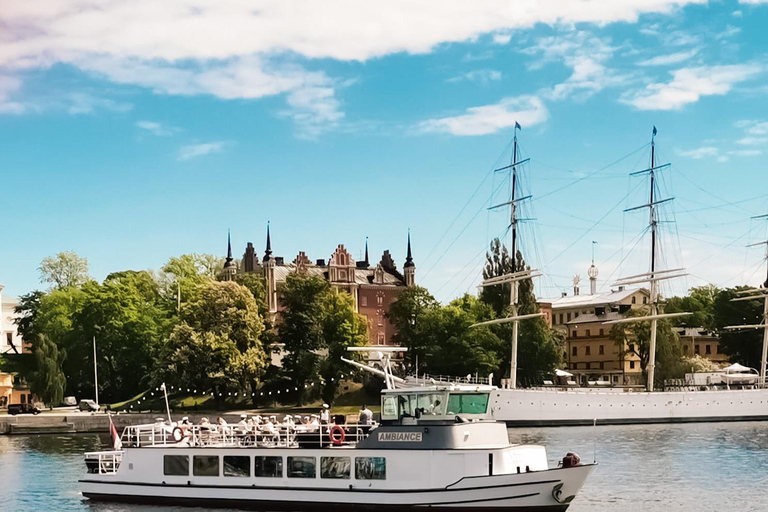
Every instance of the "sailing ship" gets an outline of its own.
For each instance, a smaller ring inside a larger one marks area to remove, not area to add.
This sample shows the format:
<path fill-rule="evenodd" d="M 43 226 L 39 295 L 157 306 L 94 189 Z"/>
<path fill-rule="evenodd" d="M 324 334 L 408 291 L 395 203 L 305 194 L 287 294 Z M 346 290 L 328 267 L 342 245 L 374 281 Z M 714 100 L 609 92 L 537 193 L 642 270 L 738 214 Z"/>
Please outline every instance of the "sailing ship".
<path fill-rule="evenodd" d="M 669 168 L 670 164 L 656 164 L 656 130 L 655 125 L 652 132 L 650 166 L 631 175 L 647 175 L 650 180 L 649 202 L 624 211 L 648 209 L 651 246 L 650 271 L 618 279 L 615 284 L 621 287 L 648 283 L 650 290 L 650 314 L 605 322 L 606 325 L 637 322 L 650 322 L 650 340 L 646 390 L 642 391 L 626 388 L 551 387 L 530 389 L 517 388 L 518 322 L 544 315 L 540 313 L 518 315 L 518 291 L 520 282 L 541 275 L 537 269 L 516 269 L 511 273 L 486 279 L 482 282 L 481 287 L 511 284 L 509 317 L 478 323 L 474 326 L 513 323 L 510 362 L 510 377 L 502 388 L 491 387 L 487 390 L 495 419 L 513 426 L 579 425 L 768 420 L 768 388 L 766 384 L 766 360 L 768 356 L 768 279 L 762 288 L 747 290 L 737 301 L 763 299 L 765 303 L 763 321 L 755 325 L 731 326 L 727 329 L 764 329 L 761 370 L 758 385 L 732 386 L 722 389 L 712 386 L 688 385 L 673 391 L 655 391 L 654 384 L 657 326 L 659 320 L 687 315 L 691 313 L 662 313 L 660 306 L 659 282 L 686 276 L 684 268 L 660 269 L 658 263 L 658 207 L 674 198 L 658 198 L 656 191 L 657 173 Z M 515 258 L 518 242 L 518 203 L 531 199 L 531 195 L 517 197 L 517 169 L 530 159 L 519 160 L 517 134 L 519 127 L 516 123 L 510 165 L 500 168 L 510 173 L 511 193 L 510 200 L 490 208 L 510 207 L 511 257 Z M 409 387 L 428 384 L 435 379 L 422 377 L 405 379 L 391 384 Z M 474 378 L 446 380 L 472 385 Z M 488 378 L 482 384 L 491 384 Z"/>
<path fill-rule="evenodd" d="M 495 420 L 487 391 L 448 384 L 384 390 L 381 395 L 381 423 L 362 430 L 355 425 L 323 424 L 310 433 L 319 441 L 316 447 L 307 448 L 298 441 L 299 427 L 289 421 L 267 427 L 185 425 L 171 422 L 126 427 L 115 450 L 84 454 L 88 473 L 80 482 L 82 495 L 90 500 L 228 507 L 267 510 L 382 510 L 441 509 L 527 511 L 566 511 L 596 464 L 582 464 L 578 456 L 568 452 L 557 467 L 550 467 L 544 446 L 510 444 L 505 424 Z M 390 382 L 388 364 L 385 378 Z"/>

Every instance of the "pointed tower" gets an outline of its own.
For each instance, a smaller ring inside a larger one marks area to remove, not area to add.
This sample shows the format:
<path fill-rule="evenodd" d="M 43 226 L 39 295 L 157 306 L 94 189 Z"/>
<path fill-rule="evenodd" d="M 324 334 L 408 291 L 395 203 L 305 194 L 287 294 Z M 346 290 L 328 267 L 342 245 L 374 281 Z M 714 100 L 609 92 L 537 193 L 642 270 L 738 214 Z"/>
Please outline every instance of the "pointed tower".
<path fill-rule="evenodd" d="M 597 243 L 596 241 L 592 241 L 592 260 L 591 265 L 588 270 L 588 274 L 590 283 L 590 295 L 596 295 L 597 287 L 597 282 L 598 270 L 594 262 L 595 256 L 595 246 Z"/>
<path fill-rule="evenodd" d="M 368 240 L 368 237 L 366 235 L 365 246 L 365 257 L 364 261 L 365 265 L 365 268 L 368 268 L 370 266 L 369 259 Z"/>
<path fill-rule="evenodd" d="M 413 261 L 411 246 L 410 229 L 408 230 L 407 253 L 406 261 L 404 265 L 404 272 L 405 284 L 410 287 L 415 285 L 415 273 L 416 267 Z"/>
<path fill-rule="evenodd" d="M 228 229 L 228 244 L 227 255 L 222 271 L 223 279 L 227 281 L 232 280 L 234 276 L 237 272 L 237 266 L 234 260 L 232 255 L 231 240 L 231 234 Z"/>
<path fill-rule="evenodd" d="M 273 314 L 277 312 L 277 297 L 275 271 L 276 262 L 272 255 L 270 231 L 270 225 L 268 221 L 267 228 L 267 236 L 265 253 L 262 262 L 263 271 L 266 282 L 267 299 L 269 311 Z"/>

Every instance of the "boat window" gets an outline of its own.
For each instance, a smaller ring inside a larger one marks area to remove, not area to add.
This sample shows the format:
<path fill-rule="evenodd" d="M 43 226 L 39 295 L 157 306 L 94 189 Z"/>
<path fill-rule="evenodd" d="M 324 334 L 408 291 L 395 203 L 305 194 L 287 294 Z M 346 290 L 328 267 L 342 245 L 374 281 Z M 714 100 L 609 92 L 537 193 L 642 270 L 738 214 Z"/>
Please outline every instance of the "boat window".
<path fill-rule="evenodd" d="M 293 478 L 316 478 L 316 461 L 315 457 L 287 457 L 288 477 Z"/>
<path fill-rule="evenodd" d="M 420 411 L 422 415 L 444 415 L 446 408 L 446 401 L 444 393 L 435 393 L 433 394 L 421 394 L 417 395 L 417 407 Z"/>
<path fill-rule="evenodd" d="M 399 395 L 398 398 L 399 411 L 401 416 L 408 417 L 415 417 L 416 413 L 416 395 Z"/>
<path fill-rule="evenodd" d="M 485 414 L 487 409 L 489 394 L 485 393 L 451 393 L 449 397 L 447 409 L 449 414 Z"/>
<path fill-rule="evenodd" d="M 281 456 L 256 456 L 254 461 L 255 477 L 276 477 L 281 478 L 283 475 L 283 461 Z"/>
<path fill-rule="evenodd" d="M 194 476 L 219 476 L 219 456 L 207 456 L 193 456 L 193 472 Z"/>
<path fill-rule="evenodd" d="M 397 410 L 397 398 L 390 396 L 383 397 L 381 413 L 382 415 L 382 420 L 394 420 L 398 419 Z"/>
<path fill-rule="evenodd" d="M 349 457 L 321 457 L 321 478 L 336 479 L 350 479 L 351 461 Z"/>
<path fill-rule="evenodd" d="M 164 475 L 173 476 L 189 476 L 189 456 L 169 455 L 164 455 Z"/>
<path fill-rule="evenodd" d="M 223 456 L 223 473 L 225 477 L 250 477 L 251 460 L 249 456 Z"/>
<path fill-rule="evenodd" d="M 386 459 L 383 457 L 355 457 L 355 478 L 359 480 L 386 480 Z"/>

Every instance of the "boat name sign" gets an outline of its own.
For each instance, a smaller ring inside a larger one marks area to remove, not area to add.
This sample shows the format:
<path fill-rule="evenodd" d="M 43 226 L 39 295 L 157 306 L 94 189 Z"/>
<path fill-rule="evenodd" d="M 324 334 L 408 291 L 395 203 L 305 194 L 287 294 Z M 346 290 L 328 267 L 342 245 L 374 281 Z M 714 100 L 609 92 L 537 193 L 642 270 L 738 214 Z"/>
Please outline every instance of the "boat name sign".
<path fill-rule="evenodd" d="M 422 432 L 378 432 L 378 441 L 383 442 L 422 442 Z"/>

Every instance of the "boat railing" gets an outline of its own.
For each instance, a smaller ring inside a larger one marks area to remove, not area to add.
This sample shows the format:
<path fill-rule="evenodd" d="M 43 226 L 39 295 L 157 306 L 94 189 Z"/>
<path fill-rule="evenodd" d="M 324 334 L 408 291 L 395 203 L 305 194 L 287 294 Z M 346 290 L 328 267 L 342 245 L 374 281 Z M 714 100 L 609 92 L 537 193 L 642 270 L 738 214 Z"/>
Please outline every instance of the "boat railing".
<path fill-rule="evenodd" d="M 442 375 L 421 374 L 417 376 L 410 376 L 406 379 L 408 383 L 414 383 L 418 385 L 428 385 L 437 383 L 446 384 L 463 384 L 486 385 L 492 385 L 491 378 L 489 377 L 483 377 L 476 375 L 469 375 L 461 377 Z"/>
<path fill-rule="evenodd" d="M 268 447 L 296 447 L 303 441 L 310 440 L 320 446 L 343 445 L 354 444 L 367 437 L 371 426 L 352 424 L 339 426 L 343 428 L 344 434 L 340 443 L 338 440 L 334 443 L 331 436 L 334 424 L 312 425 L 297 425 L 288 423 L 260 425 L 199 425 L 167 424 L 166 423 L 129 426 L 124 429 L 121 438 L 122 447 L 185 446 Z"/>
<path fill-rule="evenodd" d="M 124 451 L 104 451 L 102 452 L 87 452 L 84 456 L 86 463 L 88 473 L 107 475 L 116 474 L 117 471 L 122 461 Z"/>

